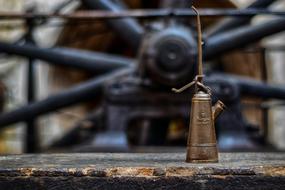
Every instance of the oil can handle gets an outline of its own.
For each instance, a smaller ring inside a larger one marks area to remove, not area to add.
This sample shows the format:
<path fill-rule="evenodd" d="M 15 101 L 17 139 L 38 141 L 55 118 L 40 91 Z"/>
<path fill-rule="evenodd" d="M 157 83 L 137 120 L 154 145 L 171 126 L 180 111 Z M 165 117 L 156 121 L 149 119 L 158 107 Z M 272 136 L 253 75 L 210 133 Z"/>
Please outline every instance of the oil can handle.
<path fill-rule="evenodd" d="M 193 81 L 189 83 L 179 89 L 173 88 L 172 87 L 172 91 L 174 91 L 176 93 L 180 93 L 184 91 L 192 86 L 197 82 L 195 81 Z"/>
<path fill-rule="evenodd" d="M 180 88 L 181 89 L 172 88 L 172 92 L 173 91 L 176 93 L 180 93 L 191 87 L 195 84 L 198 87 L 202 88 L 202 90 L 211 95 L 211 89 L 203 84 L 197 80 L 197 75 L 195 79 L 196 80 L 194 80 L 191 82 Z"/>

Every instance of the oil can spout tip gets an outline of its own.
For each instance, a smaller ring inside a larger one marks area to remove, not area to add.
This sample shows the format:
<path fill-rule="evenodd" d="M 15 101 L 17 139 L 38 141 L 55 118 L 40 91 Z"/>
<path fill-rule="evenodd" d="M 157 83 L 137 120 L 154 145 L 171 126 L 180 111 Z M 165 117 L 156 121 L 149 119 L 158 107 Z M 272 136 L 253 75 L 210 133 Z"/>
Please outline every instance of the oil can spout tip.
<path fill-rule="evenodd" d="M 223 109 L 223 110 L 227 108 L 223 102 L 219 100 L 217 102 Z"/>
<path fill-rule="evenodd" d="M 226 107 L 224 103 L 222 101 L 218 100 L 215 105 L 214 105 L 212 109 L 213 115 L 213 119 L 216 120 L 221 113 L 226 109 Z"/>

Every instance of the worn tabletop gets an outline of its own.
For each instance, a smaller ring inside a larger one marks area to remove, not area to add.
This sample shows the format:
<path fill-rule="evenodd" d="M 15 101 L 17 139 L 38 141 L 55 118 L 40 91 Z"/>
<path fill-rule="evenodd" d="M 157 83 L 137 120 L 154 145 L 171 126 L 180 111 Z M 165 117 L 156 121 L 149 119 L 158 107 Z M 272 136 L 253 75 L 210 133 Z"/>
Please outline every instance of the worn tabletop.
<path fill-rule="evenodd" d="M 146 154 L 140 153 L 130 154 L 124 153 L 120 154 L 102 153 L 81 154 L 52 154 L 18 155 L 0 156 L 0 189 L 106 189 L 207 189 L 210 187 L 213 189 L 238 189 L 242 188 L 253 189 L 285 189 L 285 153 L 220 153 L 220 163 L 204 164 L 190 164 L 184 162 L 185 154 L 179 153 L 174 153 Z"/>

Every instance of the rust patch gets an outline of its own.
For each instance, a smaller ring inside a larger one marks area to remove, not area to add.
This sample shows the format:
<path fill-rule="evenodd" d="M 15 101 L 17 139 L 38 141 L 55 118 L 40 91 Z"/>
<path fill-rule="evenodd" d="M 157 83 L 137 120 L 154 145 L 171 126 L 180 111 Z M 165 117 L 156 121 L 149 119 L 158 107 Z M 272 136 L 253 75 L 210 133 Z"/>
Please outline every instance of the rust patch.
<path fill-rule="evenodd" d="M 257 169 L 258 173 L 261 174 L 268 176 L 285 176 L 285 166 L 278 166 L 280 167 L 273 166 L 269 167 L 265 166 L 266 167 L 261 167 Z"/>
<path fill-rule="evenodd" d="M 173 176 L 192 176 L 196 174 L 197 173 L 196 169 L 192 168 L 175 167 L 170 167 L 172 168 L 167 168 L 166 170 L 166 174 L 164 174 L 168 177 Z"/>
<path fill-rule="evenodd" d="M 136 167 L 116 167 L 118 168 L 114 168 L 106 169 L 106 176 L 110 177 L 114 176 L 119 177 L 129 176 L 138 177 L 154 177 L 155 170 L 154 168 Z"/>
<path fill-rule="evenodd" d="M 32 176 L 34 172 L 36 169 L 37 168 L 19 168 L 19 171 L 21 175 L 26 176 Z"/>

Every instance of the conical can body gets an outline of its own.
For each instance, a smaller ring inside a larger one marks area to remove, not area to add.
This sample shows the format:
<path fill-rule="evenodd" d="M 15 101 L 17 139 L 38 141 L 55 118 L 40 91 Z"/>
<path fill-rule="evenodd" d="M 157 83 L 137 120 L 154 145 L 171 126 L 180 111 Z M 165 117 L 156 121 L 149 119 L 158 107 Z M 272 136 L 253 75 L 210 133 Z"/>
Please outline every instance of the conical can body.
<path fill-rule="evenodd" d="M 209 94 L 202 92 L 198 92 L 193 96 L 192 101 L 189 131 L 187 145 L 187 153 L 186 162 L 218 162 L 218 153 L 216 141 L 216 136 L 215 132 L 213 115 L 212 111 L 212 107 L 211 98 Z"/>

